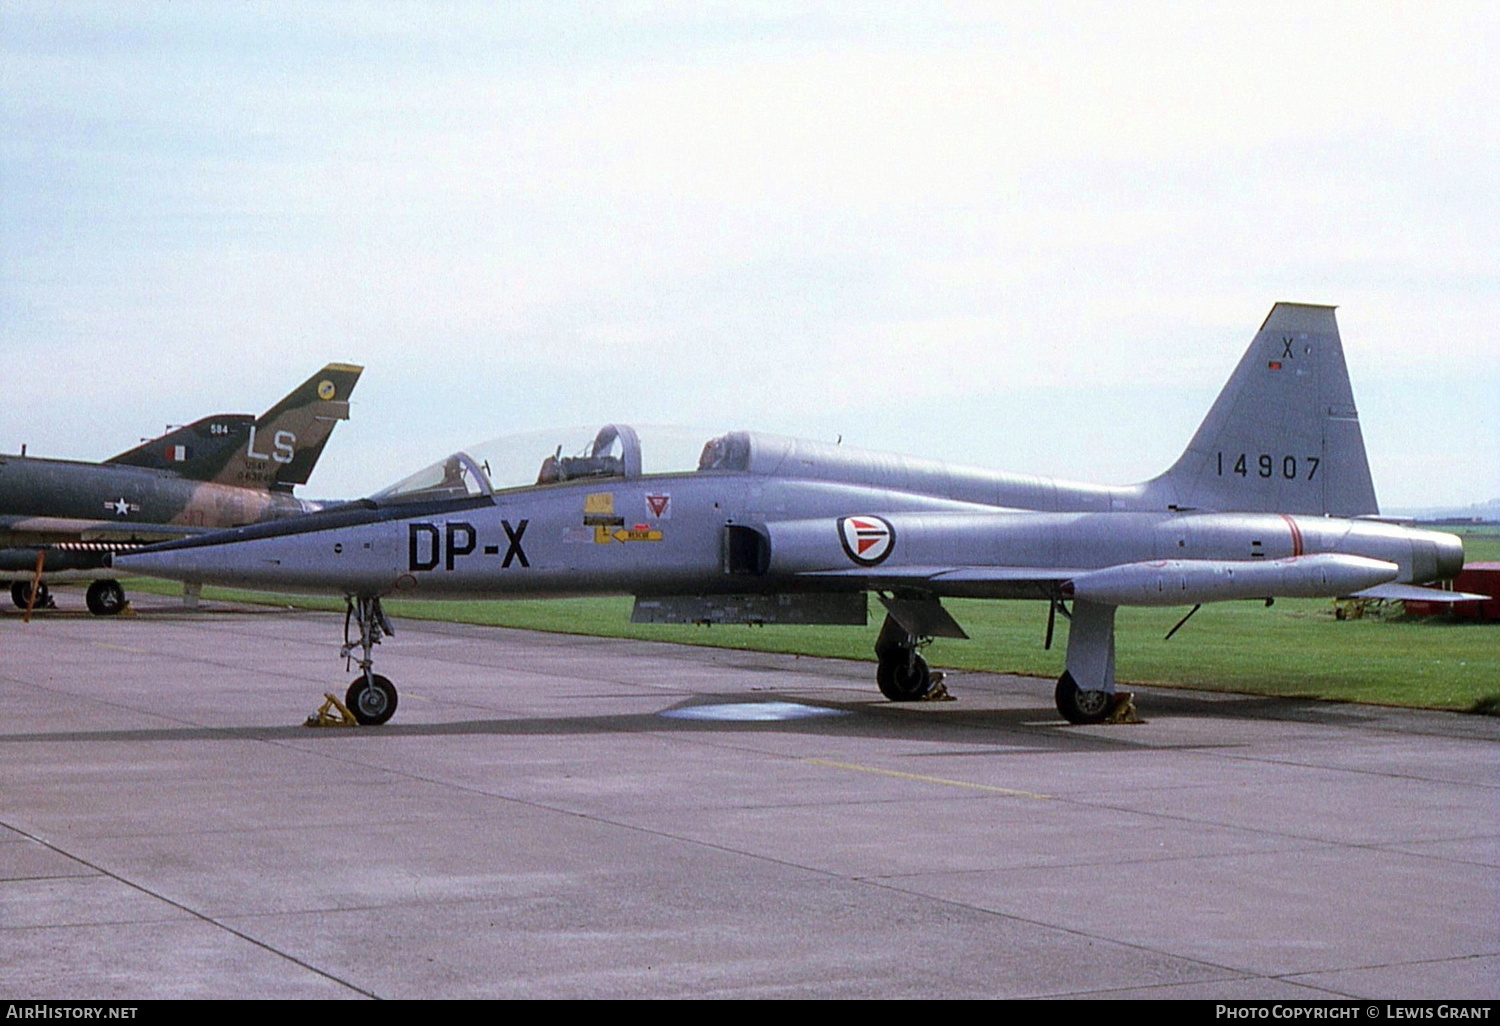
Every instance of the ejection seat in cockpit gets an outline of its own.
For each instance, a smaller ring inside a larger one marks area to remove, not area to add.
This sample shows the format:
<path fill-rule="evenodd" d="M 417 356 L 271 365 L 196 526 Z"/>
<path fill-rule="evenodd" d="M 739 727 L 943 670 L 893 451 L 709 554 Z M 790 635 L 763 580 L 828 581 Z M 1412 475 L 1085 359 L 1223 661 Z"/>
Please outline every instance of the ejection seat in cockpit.
<path fill-rule="evenodd" d="M 600 429 L 585 453 L 578 456 L 563 456 L 561 446 L 543 460 L 536 484 L 554 484 L 572 480 L 602 478 L 635 478 L 641 475 L 641 455 L 639 439 L 634 429 L 627 425 L 610 424 Z"/>

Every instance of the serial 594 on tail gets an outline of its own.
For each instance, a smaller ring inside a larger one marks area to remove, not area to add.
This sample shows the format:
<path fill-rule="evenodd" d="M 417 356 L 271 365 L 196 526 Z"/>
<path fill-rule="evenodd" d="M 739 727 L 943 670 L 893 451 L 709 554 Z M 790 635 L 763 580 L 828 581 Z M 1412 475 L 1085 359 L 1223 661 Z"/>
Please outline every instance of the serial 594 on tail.
<path fill-rule="evenodd" d="M 1056 687 L 1057 710 L 1073 723 L 1099 722 L 1114 704 L 1114 614 L 1119 605 L 1188 606 L 1220 600 L 1412 593 L 1416 584 L 1452 578 L 1463 567 L 1459 538 L 1370 520 L 1377 506 L 1333 307 L 1277 303 L 1180 459 L 1161 476 L 1132 486 L 1087 485 L 855 450 L 841 446 L 742 431 L 711 438 L 677 469 L 626 425 L 608 424 L 580 449 L 538 445 L 457 453 L 367 499 L 300 518 L 167 543 L 115 559 L 123 570 L 193 582 L 345 595 L 360 638 L 346 638 L 345 654 L 358 649 L 361 672 L 349 688 L 348 705 L 363 723 L 383 723 L 396 711 L 397 690 L 373 669 L 372 647 L 392 630 L 380 604 L 387 595 L 421 598 L 634 594 L 634 621 L 865 624 L 871 591 L 887 612 L 875 646 L 878 688 L 892 701 L 922 699 L 934 679 L 920 651 L 931 638 L 967 636 L 941 603 L 947 597 L 1038 599 L 1070 615 L 1065 667 Z"/>

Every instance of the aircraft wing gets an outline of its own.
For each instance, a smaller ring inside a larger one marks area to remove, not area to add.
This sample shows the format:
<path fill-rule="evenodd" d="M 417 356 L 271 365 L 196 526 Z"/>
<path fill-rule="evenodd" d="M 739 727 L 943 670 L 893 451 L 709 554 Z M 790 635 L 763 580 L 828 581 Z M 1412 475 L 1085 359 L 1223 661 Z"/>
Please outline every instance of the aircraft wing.
<path fill-rule="evenodd" d="M 1435 588 L 1389 583 L 1357 591 L 1348 596 L 1353 598 L 1432 602 L 1445 604 L 1487 601 L 1491 596 L 1473 593 L 1450 591 Z"/>
<path fill-rule="evenodd" d="M 868 582 L 874 587 L 885 580 L 894 583 L 910 583 L 916 581 L 982 584 L 1025 584 L 1030 583 L 1051 584 L 1064 582 L 1090 571 L 1086 568 L 997 566 L 902 566 L 873 569 L 858 568 L 837 570 L 805 571 L 796 576 L 807 578 L 853 579 Z"/>
<path fill-rule="evenodd" d="M 991 566 L 905 566 L 809 571 L 797 576 L 858 581 L 864 589 L 895 589 L 920 583 L 937 594 L 1019 597 L 1039 589 L 1103 605 L 1164 606 L 1271 597 L 1327 597 L 1343 593 L 1373 597 L 1370 592 L 1389 585 L 1399 572 L 1395 563 L 1345 554 L 1323 553 L 1267 561 L 1182 559 L 1141 561 L 1093 568 Z M 1423 597 L 1436 596 L 1435 601 L 1448 601 L 1454 593 L 1407 588 Z"/>
<path fill-rule="evenodd" d="M 62 542 L 75 542 L 137 544 L 175 539 L 208 532 L 213 529 L 200 526 L 142 523 L 70 518 L 13 515 L 0 517 L 0 546 L 31 546 Z"/>
<path fill-rule="evenodd" d="M 875 580 L 895 579 L 906 580 L 974 580 L 980 582 L 1006 583 L 1033 580 L 1069 580 L 1089 571 L 1089 567 L 943 567 L 937 564 L 936 567 L 880 567 L 878 571 L 857 567 L 852 570 L 807 570 L 795 575 L 801 577 L 852 577 L 856 579 Z"/>

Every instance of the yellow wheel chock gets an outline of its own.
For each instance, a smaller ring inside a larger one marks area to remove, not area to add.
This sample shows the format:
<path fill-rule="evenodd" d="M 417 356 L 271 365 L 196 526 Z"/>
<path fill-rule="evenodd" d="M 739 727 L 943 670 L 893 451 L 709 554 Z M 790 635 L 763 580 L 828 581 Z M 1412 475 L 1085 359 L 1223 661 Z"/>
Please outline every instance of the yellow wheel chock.
<path fill-rule="evenodd" d="M 1113 705 L 1104 722 L 1111 724 L 1137 724 L 1145 722 L 1139 717 L 1134 701 L 1134 695 L 1130 692 L 1117 692 L 1114 697 Z"/>
<path fill-rule="evenodd" d="M 943 701 L 957 701 L 956 697 L 950 694 L 944 682 L 946 674 L 942 671 L 931 671 L 931 687 L 921 700 L 930 702 Z"/>
<path fill-rule="evenodd" d="M 332 693 L 325 692 L 325 700 L 316 713 L 308 717 L 304 726 L 313 727 L 354 727 L 359 725 L 357 720 L 343 702 Z"/>

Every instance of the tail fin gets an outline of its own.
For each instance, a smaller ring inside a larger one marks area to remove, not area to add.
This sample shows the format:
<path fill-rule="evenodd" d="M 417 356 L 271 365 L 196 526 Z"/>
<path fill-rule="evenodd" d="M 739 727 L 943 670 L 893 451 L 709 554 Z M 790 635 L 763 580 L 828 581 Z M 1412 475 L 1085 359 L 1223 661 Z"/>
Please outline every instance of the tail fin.
<path fill-rule="evenodd" d="M 349 418 L 349 397 L 363 369 L 351 364 L 331 363 L 304 382 L 258 419 L 242 414 L 209 417 L 177 429 L 116 456 L 105 462 L 164 469 L 189 479 L 285 492 L 307 481 L 337 421 Z"/>
<path fill-rule="evenodd" d="M 1349 516 L 1377 513 L 1378 509 L 1333 307 L 1277 302 L 1181 457 L 1170 469 L 1144 486 L 1148 498 L 1165 506 L 1225 511 L 1298 513 Z"/>
<path fill-rule="evenodd" d="M 108 459 L 106 463 L 127 465 L 167 471 L 190 479 L 205 480 L 213 476 L 229 457 L 232 450 L 243 444 L 255 419 L 249 414 L 221 414 L 200 419 L 191 424 L 171 430 L 167 433 Z"/>

